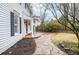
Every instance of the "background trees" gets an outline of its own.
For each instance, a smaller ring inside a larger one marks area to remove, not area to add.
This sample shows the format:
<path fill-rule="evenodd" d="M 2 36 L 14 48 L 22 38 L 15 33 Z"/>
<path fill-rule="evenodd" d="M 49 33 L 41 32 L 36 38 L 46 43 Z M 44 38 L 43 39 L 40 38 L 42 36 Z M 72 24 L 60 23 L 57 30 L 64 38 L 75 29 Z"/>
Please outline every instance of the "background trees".
<path fill-rule="evenodd" d="M 42 25 L 45 21 L 46 16 L 47 18 L 47 13 L 46 12 L 48 9 L 48 5 L 46 5 L 46 7 L 42 6 L 46 4 L 39 4 L 40 14 L 40 18 Z"/>

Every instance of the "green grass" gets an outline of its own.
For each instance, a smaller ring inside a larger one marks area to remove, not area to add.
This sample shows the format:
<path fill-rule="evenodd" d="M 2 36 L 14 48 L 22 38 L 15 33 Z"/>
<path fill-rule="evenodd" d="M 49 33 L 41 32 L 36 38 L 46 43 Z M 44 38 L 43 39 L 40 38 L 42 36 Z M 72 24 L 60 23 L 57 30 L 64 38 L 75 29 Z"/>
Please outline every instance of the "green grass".
<path fill-rule="evenodd" d="M 77 43 L 69 43 L 69 46 L 68 47 L 75 51 L 79 52 L 79 49 Z"/>

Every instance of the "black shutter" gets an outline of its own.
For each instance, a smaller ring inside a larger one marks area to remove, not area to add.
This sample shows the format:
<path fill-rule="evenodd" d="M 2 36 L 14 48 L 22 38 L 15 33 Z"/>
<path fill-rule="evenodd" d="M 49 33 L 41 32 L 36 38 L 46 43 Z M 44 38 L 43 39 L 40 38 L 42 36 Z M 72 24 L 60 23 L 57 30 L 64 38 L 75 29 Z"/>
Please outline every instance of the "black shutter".
<path fill-rule="evenodd" d="M 12 12 L 10 12 L 10 18 L 11 30 L 11 36 L 14 36 L 14 13 Z"/>
<path fill-rule="evenodd" d="M 20 27 L 20 33 L 22 33 L 21 24 L 21 18 L 20 16 L 20 21 L 19 19 L 20 23 L 19 21 Z"/>

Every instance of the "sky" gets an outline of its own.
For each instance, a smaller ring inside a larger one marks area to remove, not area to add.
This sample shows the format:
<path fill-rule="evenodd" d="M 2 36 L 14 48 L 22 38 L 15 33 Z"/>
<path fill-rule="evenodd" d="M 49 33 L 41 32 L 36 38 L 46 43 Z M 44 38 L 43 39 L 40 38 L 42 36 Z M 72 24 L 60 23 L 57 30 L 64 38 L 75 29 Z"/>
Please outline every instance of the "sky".
<path fill-rule="evenodd" d="M 40 10 L 39 3 L 34 3 L 33 6 L 33 11 L 34 13 L 32 14 L 39 16 L 43 13 L 44 9 L 45 8 L 41 7 L 41 12 Z M 52 20 L 50 19 L 56 20 L 51 12 L 52 11 L 47 10 L 46 13 L 47 15 L 45 20 Z M 61 15 L 59 11 L 57 9 L 56 11 L 59 18 Z M 41 13 L 41 14 L 40 15 L 40 13 Z"/>

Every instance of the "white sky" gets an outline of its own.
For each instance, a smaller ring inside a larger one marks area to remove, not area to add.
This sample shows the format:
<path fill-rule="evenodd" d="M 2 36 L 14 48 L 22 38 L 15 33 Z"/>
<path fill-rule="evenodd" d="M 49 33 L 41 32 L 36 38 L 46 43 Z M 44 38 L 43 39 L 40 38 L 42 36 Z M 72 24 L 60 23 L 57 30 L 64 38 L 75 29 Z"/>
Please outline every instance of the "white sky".
<path fill-rule="evenodd" d="M 44 10 L 44 8 L 42 8 L 41 12 L 40 10 L 39 3 L 33 3 L 33 9 L 34 15 L 40 16 L 40 12 L 42 14 Z M 54 16 L 52 15 L 51 11 L 47 10 L 46 15 L 47 13 L 46 20 L 54 19 L 55 20 Z M 62 15 L 57 11 L 56 11 L 58 16 L 60 17 Z"/>

